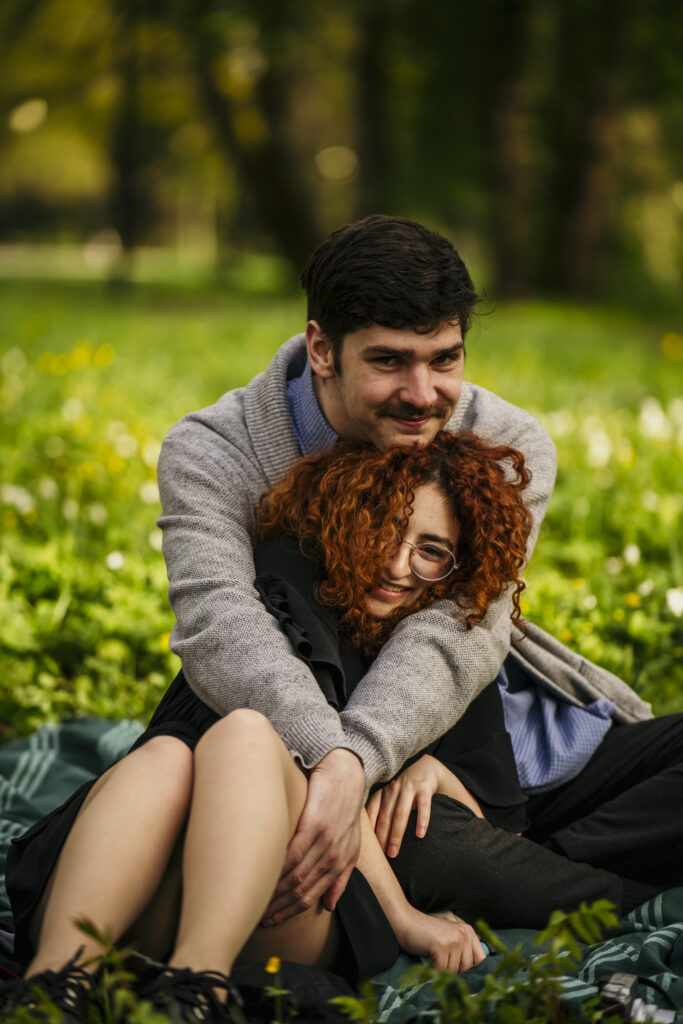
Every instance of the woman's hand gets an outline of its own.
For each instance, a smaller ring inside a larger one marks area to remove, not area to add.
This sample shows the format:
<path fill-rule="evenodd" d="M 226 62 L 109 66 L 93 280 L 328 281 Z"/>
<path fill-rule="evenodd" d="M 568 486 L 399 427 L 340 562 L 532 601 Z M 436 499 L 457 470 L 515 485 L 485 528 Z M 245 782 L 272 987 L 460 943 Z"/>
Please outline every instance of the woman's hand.
<path fill-rule="evenodd" d="M 432 798 L 435 793 L 441 793 L 459 801 L 469 807 L 477 817 L 485 817 L 476 799 L 457 777 L 438 760 L 430 755 L 423 755 L 396 778 L 371 796 L 365 808 L 380 845 L 387 856 L 394 857 L 398 854 L 411 811 L 417 809 L 416 835 L 419 839 L 425 836 L 429 824 Z"/>
<path fill-rule="evenodd" d="M 457 973 L 461 973 L 485 959 L 486 954 L 476 933 L 469 924 L 459 923 L 425 914 L 411 908 L 405 923 L 397 933 L 397 938 L 402 949 L 411 955 L 430 957 L 435 968 L 447 968 Z"/>

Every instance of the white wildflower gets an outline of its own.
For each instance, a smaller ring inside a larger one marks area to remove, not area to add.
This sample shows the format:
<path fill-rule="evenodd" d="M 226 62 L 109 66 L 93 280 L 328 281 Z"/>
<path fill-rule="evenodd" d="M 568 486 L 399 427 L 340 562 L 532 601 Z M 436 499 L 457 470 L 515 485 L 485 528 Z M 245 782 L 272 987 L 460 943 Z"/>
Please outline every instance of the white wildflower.
<path fill-rule="evenodd" d="M 626 564 L 631 565 L 636 565 L 640 561 L 641 553 L 637 544 L 631 543 L 624 548 L 623 554 L 623 558 Z"/>
<path fill-rule="evenodd" d="M 133 456 L 137 450 L 138 446 L 137 439 L 130 434 L 126 433 L 119 436 L 114 443 L 114 448 L 117 455 L 122 458 L 127 458 Z"/>
<path fill-rule="evenodd" d="M 87 513 L 90 520 L 94 525 L 101 526 L 106 523 L 108 516 L 107 509 L 102 503 L 94 502 L 89 505 L 87 509 Z"/>
<path fill-rule="evenodd" d="M 66 498 L 62 504 L 62 513 L 65 519 L 72 521 L 77 519 L 79 512 L 79 504 L 74 498 Z"/>
<path fill-rule="evenodd" d="M 157 439 L 149 438 L 142 444 L 141 453 L 143 461 L 146 466 L 155 467 L 157 464 L 161 448 L 161 444 Z"/>
<path fill-rule="evenodd" d="M 12 484 L 4 484 L 0 490 L 0 497 L 3 503 L 7 505 L 12 506 L 22 515 L 34 509 L 34 501 L 32 496 L 29 491 L 22 487 Z"/>
<path fill-rule="evenodd" d="M 158 503 L 160 500 L 159 490 L 156 482 L 147 480 L 149 481 L 144 482 L 139 489 L 139 496 L 143 503 L 151 505 Z"/>
<path fill-rule="evenodd" d="M 151 548 L 156 551 L 162 551 L 162 533 L 158 530 L 154 530 L 149 533 L 148 538 L 149 543 Z"/>
<path fill-rule="evenodd" d="M 670 440 L 672 433 L 672 426 L 657 398 L 649 397 L 644 399 L 641 405 L 639 416 L 639 428 L 642 434 L 654 441 L 664 442 Z"/>
<path fill-rule="evenodd" d="M 602 429 L 590 433 L 588 437 L 587 458 L 588 464 L 594 468 L 600 468 L 604 467 L 609 463 L 612 453 L 612 443 L 606 432 Z"/>
<path fill-rule="evenodd" d="M 119 551 L 111 551 L 106 555 L 105 562 L 106 566 L 111 570 L 116 571 L 122 568 L 125 562 L 125 557 L 123 553 Z"/>
<path fill-rule="evenodd" d="M 77 398 L 72 396 L 72 397 L 67 398 L 62 407 L 61 413 L 62 417 L 68 421 L 72 422 L 78 419 L 83 414 L 83 403 Z"/>

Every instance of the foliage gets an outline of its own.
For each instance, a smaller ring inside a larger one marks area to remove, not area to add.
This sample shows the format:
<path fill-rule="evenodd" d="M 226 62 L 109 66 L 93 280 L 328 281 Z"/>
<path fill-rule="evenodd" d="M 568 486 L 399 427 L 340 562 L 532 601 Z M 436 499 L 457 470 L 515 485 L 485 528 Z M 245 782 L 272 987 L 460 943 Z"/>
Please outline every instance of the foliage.
<path fill-rule="evenodd" d="M 277 345 L 303 323 L 302 303 L 285 298 L 150 289 L 112 294 L 87 286 L 25 286 L 0 289 L 0 633 L 0 720 L 7 738 L 69 714 L 148 717 L 179 665 L 167 648 L 173 618 L 166 599 L 166 577 L 155 520 L 160 513 L 155 469 L 161 438 L 176 419 L 244 383 L 263 368 Z M 540 416 L 559 447 L 558 483 L 528 575 L 524 614 L 573 648 L 634 683 L 659 712 L 683 708 L 683 578 L 680 521 L 680 459 L 683 446 L 683 404 L 675 389 L 683 342 L 668 326 L 609 311 L 537 304 L 512 306 L 482 319 L 468 338 L 468 377 Z"/>
<path fill-rule="evenodd" d="M 568 1010 L 561 1000 L 562 990 L 561 978 L 575 972 L 581 961 L 580 943 L 593 943 L 600 940 L 605 931 L 618 925 L 610 902 L 602 900 L 588 906 L 583 902 L 578 911 L 566 914 L 557 910 L 535 940 L 540 952 L 533 956 L 524 955 L 520 945 L 510 949 L 481 921 L 477 927 L 484 939 L 501 955 L 479 991 L 471 992 L 463 980 L 451 971 L 417 964 L 404 973 L 398 987 L 405 1003 L 404 1021 L 429 1020 L 436 1024 L 476 1024 L 484 1020 L 497 1024 L 570 1024 L 575 1021 L 587 1024 L 603 1019 L 595 997 L 586 1001 L 579 1010 Z M 88 1001 L 85 1024 L 167 1024 L 167 1018 L 155 1011 L 147 1001 L 138 999 L 134 989 L 135 976 L 126 965 L 127 950 L 116 950 L 107 937 L 99 934 L 91 923 L 82 920 L 79 924 L 84 933 L 100 942 L 104 952 L 93 960 L 96 965 L 92 992 Z M 372 983 L 366 983 L 357 997 L 338 997 L 331 1000 L 350 1020 L 364 1024 L 372 1024 L 379 1019 L 379 1004 Z M 34 1016 L 30 1010 L 23 1009 L 12 1012 L 5 1019 L 7 1024 L 30 1024 L 45 1019 L 60 1024 L 60 1011 L 36 988 L 36 1009 L 41 1016 Z M 290 992 L 280 987 L 276 976 L 276 986 L 265 989 L 273 1001 L 273 1024 L 283 1022 L 283 1003 L 287 1005 L 286 1020 L 296 1021 L 298 1014 Z M 235 1020 L 247 1024 L 247 1018 L 240 1009 L 230 1007 Z M 428 997 L 429 1009 L 425 1003 L 425 993 Z M 413 1002 L 419 993 L 419 1002 Z"/>
<path fill-rule="evenodd" d="M 578 1012 L 568 1010 L 561 1001 L 562 989 L 561 978 L 575 972 L 581 961 L 580 942 L 593 943 L 601 938 L 605 929 L 616 927 L 617 919 L 609 902 L 602 900 L 589 907 L 583 902 L 579 910 L 569 914 L 554 912 L 546 928 L 537 935 L 536 944 L 541 952 L 531 957 L 525 956 L 520 945 L 510 949 L 481 921 L 477 926 L 479 933 L 492 948 L 502 954 L 478 991 L 472 993 L 463 979 L 445 969 L 437 970 L 425 965 L 413 965 L 401 978 L 399 989 L 408 1007 L 418 993 L 423 992 L 419 1005 L 424 1006 L 424 990 L 428 989 L 432 996 L 430 1009 L 406 1010 L 405 1021 L 428 1019 L 438 1024 L 477 1024 L 483 1020 L 503 1024 L 561 1024 L 578 1019 L 584 1024 L 601 1019 L 595 998 L 588 1000 Z M 358 998 L 340 998 L 335 1000 L 352 1020 L 368 1024 L 378 1019 L 377 1000 L 371 985 L 367 985 Z"/>

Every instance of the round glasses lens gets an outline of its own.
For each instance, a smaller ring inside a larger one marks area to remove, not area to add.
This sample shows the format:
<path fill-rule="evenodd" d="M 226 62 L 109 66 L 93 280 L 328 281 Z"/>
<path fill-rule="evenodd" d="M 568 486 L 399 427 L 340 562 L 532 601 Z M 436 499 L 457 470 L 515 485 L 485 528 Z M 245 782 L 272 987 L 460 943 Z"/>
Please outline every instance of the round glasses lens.
<path fill-rule="evenodd" d="M 411 548 L 411 555 L 410 560 L 413 571 L 417 576 L 425 580 L 434 581 L 441 579 L 450 574 L 455 564 L 454 554 L 448 549 L 435 544 L 422 544 Z"/>

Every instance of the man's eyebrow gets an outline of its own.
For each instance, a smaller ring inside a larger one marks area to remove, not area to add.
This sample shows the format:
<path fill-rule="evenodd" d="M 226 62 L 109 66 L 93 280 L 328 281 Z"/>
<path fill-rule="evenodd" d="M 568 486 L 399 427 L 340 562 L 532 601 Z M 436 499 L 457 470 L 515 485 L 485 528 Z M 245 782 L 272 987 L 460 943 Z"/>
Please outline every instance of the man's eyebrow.
<path fill-rule="evenodd" d="M 448 538 L 433 534 L 425 533 L 421 533 L 418 538 L 419 542 L 430 541 L 439 543 L 449 548 L 451 552 L 455 551 L 452 543 Z"/>
<path fill-rule="evenodd" d="M 410 358 L 415 358 L 417 354 L 415 348 L 374 345 L 375 346 L 369 346 L 363 350 L 363 356 L 402 356 Z M 440 358 L 449 355 L 454 355 L 464 349 L 464 342 L 461 341 L 445 348 L 436 350 L 430 354 L 430 359 Z"/>

